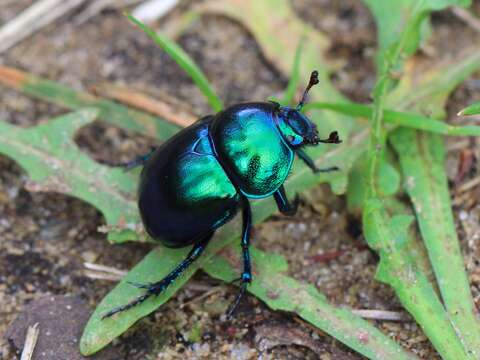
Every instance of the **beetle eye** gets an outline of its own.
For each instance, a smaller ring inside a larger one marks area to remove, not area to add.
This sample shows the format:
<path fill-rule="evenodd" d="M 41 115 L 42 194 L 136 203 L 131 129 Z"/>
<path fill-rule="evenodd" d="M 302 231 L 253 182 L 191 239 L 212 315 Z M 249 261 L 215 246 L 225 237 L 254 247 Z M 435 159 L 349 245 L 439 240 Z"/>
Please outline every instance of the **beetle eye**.
<path fill-rule="evenodd" d="M 289 143 L 291 143 L 296 139 L 291 135 L 287 135 L 287 139 Z"/>

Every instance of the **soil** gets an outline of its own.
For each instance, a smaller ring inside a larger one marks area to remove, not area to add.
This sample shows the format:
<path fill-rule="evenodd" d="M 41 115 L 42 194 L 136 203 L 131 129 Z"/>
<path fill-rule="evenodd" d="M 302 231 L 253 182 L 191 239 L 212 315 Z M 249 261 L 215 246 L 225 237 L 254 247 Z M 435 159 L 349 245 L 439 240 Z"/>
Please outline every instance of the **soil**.
<path fill-rule="evenodd" d="M 80 296 L 92 310 L 115 284 L 104 280 L 93 280 L 85 275 L 83 262 L 94 262 L 125 270 L 132 268 L 151 249 L 151 245 L 135 243 L 112 245 L 96 230 L 105 221 L 96 209 L 77 199 L 53 193 L 29 193 L 23 188 L 27 176 L 13 160 L 0 156 L 0 336 L 0 359 L 14 359 L 16 349 L 4 337 L 9 324 L 31 303 L 46 296 L 59 295 Z M 242 304 L 233 322 L 222 321 L 221 316 L 237 290 L 199 272 L 177 295 L 155 313 L 139 322 L 112 345 L 123 359 L 231 358 L 240 359 L 359 359 L 363 358 L 330 337 L 291 315 L 273 312 L 250 295 Z M 0 56 L 0 62 L 83 90 L 105 81 L 127 85 L 159 97 L 167 95 L 185 103 L 198 117 L 209 112 L 208 104 L 182 70 L 160 49 L 127 22 L 119 11 L 104 11 L 82 25 L 73 26 L 74 15 L 68 15 Z M 345 198 L 333 195 L 327 186 L 320 186 L 303 195 L 299 213 L 291 219 L 277 215 L 255 228 L 254 244 L 263 250 L 284 255 L 290 265 L 289 274 L 299 280 L 313 284 L 333 303 L 359 309 L 403 310 L 391 288 L 374 280 L 378 258 L 367 246 L 361 234 L 360 220 L 346 213 Z M 241 25 L 226 18 L 209 16 L 198 19 L 179 38 L 180 44 L 201 67 L 226 105 L 249 100 L 261 100 L 281 92 L 287 84 L 287 74 L 282 74 L 266 61 L 257 42 Z M 373 56 L 376 42 L 375 26 L 367 9 L 357 1 L 309 0 L 293 2 L 292 7 L 296 13 L 333 39 L 329 56 L 341 64 L 332 76 L 333 83 L 347 96 L 356 101 L 368 101 L 375 80 Z M 78 133 L 76 140 L 82 150 L 97 161 L 110 164 L 126 161 L 146 152 L 153 143 L 151 139 L 126 132 L 101 122 L 96 122 Z M 455 205 L 454 212 L 475 300 L 480 305 L 479 229 L 480 207 L 477 201 L 480 190 L 476 186 L 466 201 Z M 31 126 L 67 111 L 28 97 L 0 86 L 0 118 L 17 125 Z M 398 322 L 373 321 L 381 330 L 424 359 L 437 359 L 437 355 L 414 321 Z M 433 16 L 434 43 L 442 45 L 442 52 L 455 53 L 458 49 L 457 37 L 461 32 L 463 41 L 479 39 L 477 34 L 448 11 Z M 448 105 L 449 121 L 456 121 L 456 111 L 480 98 L 479 77 L 466 81 L 451 97 Z M 459 156 L 468 149 L 480 160 L 480 148 L 476 140 L 448 139 L 448 173 L 452 182 L 452 195 L 456 196 L 454 183 Z M 5 22 L 32 2 L 28 0 L 9 1 L 0 11 L 0 23 Z M 465 182 L 479 175 L 478 166 L 475 162 L 459 183 Z M 475 12 L 480 15 L 480 1 L 475 1 Z M 205 299 L 200 296 L 216 288 Z M 313 16 L 312 7 L 320 16 Z"/>

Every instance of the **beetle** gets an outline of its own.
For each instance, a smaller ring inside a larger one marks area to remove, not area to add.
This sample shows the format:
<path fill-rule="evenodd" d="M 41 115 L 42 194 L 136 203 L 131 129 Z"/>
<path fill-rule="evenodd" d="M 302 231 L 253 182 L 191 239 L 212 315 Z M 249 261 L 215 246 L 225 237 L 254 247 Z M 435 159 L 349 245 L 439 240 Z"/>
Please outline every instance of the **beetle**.
<path fill-rule="evenodd" d="M 280 212 L 286 215 L 294 215 L 298 206 L 298 195 L 292 203 L 287 198 L 283 184 L 290 173 L 295 154 L 315 172 L 338 171 L 337 167 L 318 169 L 313 161 L 303 150 L 304 146 L 322 143 L 337 144 L 341 142 L 336 131 L 332 132 L 327 139 L 320 139 L 315 124 L 301 113 L 310 88 L 318 83 L 318 71 L 312 71 L 308 85 L 299 103 L 295 108 L 283 106 L 275 102 L 254 102 L 234 105 L 214 115 L 206 116 L 179 132 L 151 153 L 127 164 L 128 168 L 143 164 L 138 191 L 138 208 L 145 229 L 149 236 L 169 247 L 178 248 L 193 245 L 185 259 L 160 281 L 146 284 L 129 283 L 145 290 L 145 293 L 126 304 L 113 309 L 102 316 L 105 318 L 134 307 L 150 297 L 161 293 L 196 260 L 200 257 L 216 230 L 232 219 L 241 207 L 243 222 L 241 244 L 243 267 L 240 290 L 228 313 L 230 318 L 252 279 L 251 263 L 249 249 L 252 224 L 252 213 L 249 200 L 273 196 Z"/>

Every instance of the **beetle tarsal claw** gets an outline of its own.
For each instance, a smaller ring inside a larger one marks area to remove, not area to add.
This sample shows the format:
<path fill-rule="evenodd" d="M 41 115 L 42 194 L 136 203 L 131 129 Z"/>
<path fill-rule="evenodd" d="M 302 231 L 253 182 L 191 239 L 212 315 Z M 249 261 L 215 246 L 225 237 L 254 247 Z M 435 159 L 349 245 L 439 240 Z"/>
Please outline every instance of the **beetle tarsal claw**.
<path fill-rule="evenodd" d="M 243 296 L 246 291 L 247 287 L 249 284 L 249 282 L 243 282 L 241 285 L 240 289 L 235 299 L 232 303 L 227 311 L 227 319 L 232 319 L 233 317 L 233 315 L 241 300 Z"/>
<path fill-rule="evenodd" d="M 318 142 L 325 143 L 335 144 L 339 144 L 343 141 L 339 138 L 337 131 L 332 131 L 327 139 L 322 139 L 318 140 Z"/>

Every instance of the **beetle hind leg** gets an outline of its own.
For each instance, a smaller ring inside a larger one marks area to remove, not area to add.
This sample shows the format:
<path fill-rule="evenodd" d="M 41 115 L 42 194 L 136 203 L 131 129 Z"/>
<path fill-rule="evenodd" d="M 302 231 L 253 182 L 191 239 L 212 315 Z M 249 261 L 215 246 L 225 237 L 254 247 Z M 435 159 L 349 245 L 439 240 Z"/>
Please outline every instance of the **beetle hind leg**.
<path fill-rule="evenodd" d="M 240 289 L 235 299 L 227 311 L 227 318 L 231 318 L 236 309 L 240 302 L 248 286 L 252 282 L 251 264 L 251 260 L 249 250 L 251 233 L 252 223 L 252 214 L 250 205 L 248 199 L 242 195 L 241 202 L 242 200 L 242 214 L 243 224 L 241 244 L 243 261 L 243 271 L 241 277 L 237 280 L 241 281 Z"/>
<path fill-rule="evenodd" d="M 134 286 L 146 290 L 145 293 L 139 296 L 128 303 L 112 309 L 103 315 L 102 319 L 110 317 L 117 313 L 122 312 L 142 303 L 150 297 L 155 295 L 155 296 L 160 294 L 182 274 L 196 259 L 198 259 L 205 249 L 209 241 L 213 235 L 213 232 L 211 232 L 194 243 L 194 245 L 184 260 L 173 270 L 165 277 L 161 280 L 157 282 L 143 284 L 139 283 L 131 282 L 128 283 Z"/>

